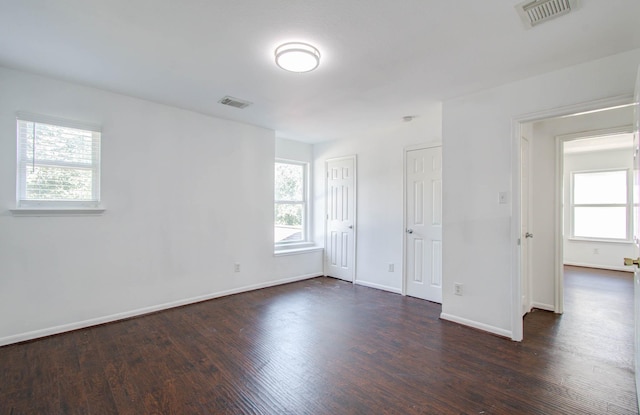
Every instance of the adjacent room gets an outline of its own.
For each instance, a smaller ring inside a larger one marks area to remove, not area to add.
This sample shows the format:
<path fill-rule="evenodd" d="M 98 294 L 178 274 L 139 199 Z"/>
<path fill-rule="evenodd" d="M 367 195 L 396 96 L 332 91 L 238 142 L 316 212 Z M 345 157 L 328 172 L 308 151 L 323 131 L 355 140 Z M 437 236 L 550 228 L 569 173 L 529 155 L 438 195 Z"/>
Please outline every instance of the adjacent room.
<path fill-rule="evenodd" d="M 634 96 L 640 62 L 639 2 L 630 0 L 347 1 L 245 0 L 241 1 L 25 0 L 0 4 L 0 413 L 179 413 L 328 414 L 417 413 L 569 414 L 638 413 L 637 374 L 638 266 L 636 165 L 638 97 Z"/>

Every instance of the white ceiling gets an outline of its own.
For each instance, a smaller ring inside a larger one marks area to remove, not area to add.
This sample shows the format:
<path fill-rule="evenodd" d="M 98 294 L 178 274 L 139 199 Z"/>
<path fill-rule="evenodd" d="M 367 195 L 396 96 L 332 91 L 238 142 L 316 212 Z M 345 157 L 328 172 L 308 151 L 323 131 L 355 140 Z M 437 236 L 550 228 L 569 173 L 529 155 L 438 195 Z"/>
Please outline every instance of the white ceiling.
<path fill-rule="evenodd" d="M 366 135 L 370 131 L 390 128 L 408 114 L 418 116 L 443 100 L 534 75 L 640 47 L 640 0 L 581 0 L 576 11 L 531 29 L 525 29 L 513 6 L 521 0 L 121 0 L 0 0 L 0 65 L 35 72 L 175 106 L 273 129 L 277 136 L 311 142 Z M 322 52 L 320 67 L 314 72 L 303 74 L 288 73 L 275 66 L 273 52 L 277 45 L 293 40 L 312 43 Z M 226 94 L 255 103 L 242 111 L 216 103 Z"/>

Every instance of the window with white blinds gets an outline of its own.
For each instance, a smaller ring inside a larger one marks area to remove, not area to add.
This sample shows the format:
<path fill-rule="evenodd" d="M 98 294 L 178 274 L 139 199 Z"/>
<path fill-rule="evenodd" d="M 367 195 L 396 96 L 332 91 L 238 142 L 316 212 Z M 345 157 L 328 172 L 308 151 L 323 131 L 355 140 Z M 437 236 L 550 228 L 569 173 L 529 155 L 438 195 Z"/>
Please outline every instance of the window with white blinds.
<path fill-rule="evenodd" d="M 100 149 L 101 133 L 99 127 L 68 121 L 19 113 L 17 119 L 17 140 L 18 158 L 17 191 L 18 207 L 45 207 L 78 208 L 97 207 L 100 200 Z"/>

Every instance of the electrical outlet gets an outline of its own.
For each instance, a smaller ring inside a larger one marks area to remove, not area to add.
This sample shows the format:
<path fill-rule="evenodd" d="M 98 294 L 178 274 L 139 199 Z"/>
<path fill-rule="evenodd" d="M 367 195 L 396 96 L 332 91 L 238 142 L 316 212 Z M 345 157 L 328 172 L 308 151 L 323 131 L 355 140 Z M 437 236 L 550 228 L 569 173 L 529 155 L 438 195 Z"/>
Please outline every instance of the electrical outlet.
<path fill-rule="evenodd" d="M 234 272 L 240 272 L 240 265 L 239 263 L 235 263 L 234 266 Z"/>
<path fill-rule="evenodd" d="M 388 266 L 388 272 L 394 272 L 394 265 L 393 263 L 389 263 Z"/>
<path fill-rule="evenodd" d="M 461 283 L 454 283 L 454 294 L 457 295 L 462 296 L 462 292 L 463 286 Z"/>

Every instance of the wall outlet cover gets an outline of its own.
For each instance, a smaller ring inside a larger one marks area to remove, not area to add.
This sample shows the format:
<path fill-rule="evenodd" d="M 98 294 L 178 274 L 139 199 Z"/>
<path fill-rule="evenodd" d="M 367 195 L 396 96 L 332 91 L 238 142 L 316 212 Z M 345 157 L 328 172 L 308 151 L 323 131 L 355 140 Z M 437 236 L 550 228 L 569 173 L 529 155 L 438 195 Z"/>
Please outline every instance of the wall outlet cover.
<path fill-rule="evenodd" d="M 462 295 L 462 291 L 463 285 L 460 283 L 454 283 L 454 294 L 457 295 L 461 296 Z"/>

